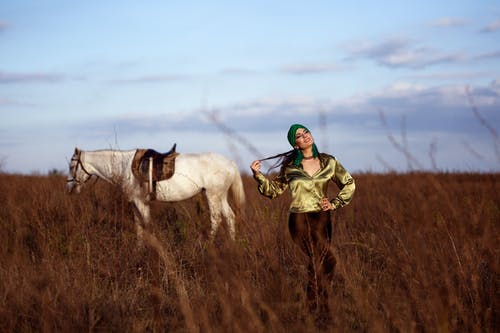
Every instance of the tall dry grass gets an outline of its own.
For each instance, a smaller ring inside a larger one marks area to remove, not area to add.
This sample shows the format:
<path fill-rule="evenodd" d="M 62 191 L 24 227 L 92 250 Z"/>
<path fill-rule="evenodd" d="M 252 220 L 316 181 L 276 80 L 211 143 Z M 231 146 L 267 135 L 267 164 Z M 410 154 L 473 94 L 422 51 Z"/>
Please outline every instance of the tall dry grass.
<path fill-rule="evenodd" d="M 283 196 L 272 201 L 258 195 L 253 179 L 244 176 L 247 197 L 246 218 L 239 222 L 237 240 L 231 242 L 224 227 L 212 243 L 208 241 L 209 219 L 206 204 L 202 196 L 174 204 L 153 204 L 154 222 L 147 233 L 144 248 L 137 247 L 131 208 L 122 194 L 108 184 L 98 182 L 78 196 L 69 196 L 64 191 L 64 179 L 59 176 L 0 175 L 0 330 L 6 332 L 58 331 L 175 332 L 316 332 L 315 318 L 307 312 L 305 303 L 306 259 L 292 242 L 287 230 L 288 196 Z M 334 332 L 494 332 L 500 329 L 499 205 L 500 174 L 453 174 L 411 173 L 407 174 L 356 174 L 357 191 L 352 203 L 334 214 L 334 236 L 332 247 L 338 259 L 337 274 L 331 291 L 330 306 L 334 320 L 327 330 Z"/>

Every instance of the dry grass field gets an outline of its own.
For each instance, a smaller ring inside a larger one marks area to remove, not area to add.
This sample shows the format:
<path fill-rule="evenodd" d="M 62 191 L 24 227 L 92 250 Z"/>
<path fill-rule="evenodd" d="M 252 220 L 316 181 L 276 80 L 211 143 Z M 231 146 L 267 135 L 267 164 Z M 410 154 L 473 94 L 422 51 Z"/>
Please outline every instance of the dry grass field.
<path fill-rule="evenodd" d="M 247 199 L 245 214 L 238 223 L 237 241 L 232 242 L 223 227 L 213 242 L 208 242 L 209 222 L 206 203 L 201 195 L 185 202 L 154 205 L 154 219 L 143 247 L 137 246 L 131 208 L 119 190 L 103 182 L 87 187 L 79 196 L 65 194 L 65 179 L 61 176 L 28 176 L 0 174 L 0 332 L 316 332 L 315 318 L 307 312 L 305 303 L 306 259 L 290 239 L 287 226 L 288 195 L 272 200 L 259 196 L 252 178 L 244 176 Z M 334 236 L 332 247 L 338 260 L 330 301 L 333 323 L 325 330 L 335 332 L 500 332 L 500 227 L 500 174 L 409 173 L 405 174 L 355 174 L 357 189 L 352 203 L 334 214 Z"/>

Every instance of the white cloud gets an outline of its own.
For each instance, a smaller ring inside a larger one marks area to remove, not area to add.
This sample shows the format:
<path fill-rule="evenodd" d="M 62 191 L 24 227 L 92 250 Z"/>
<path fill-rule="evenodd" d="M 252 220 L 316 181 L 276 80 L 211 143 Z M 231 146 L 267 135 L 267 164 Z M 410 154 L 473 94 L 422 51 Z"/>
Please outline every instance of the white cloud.
<path fill-rule="evenodd" d="M 21 83 L 31 83 L 38 82 L 53 83 L 62 81 L 66 79 L 65 76 L 59 74 L 43 73 L 18 73 L 0 72 L 0 84 Z"/>
<path fill-rule="evenodd" d="M 138 114 L 112 118 L 91 120 L 81 129 L 88 133 L 92 133 L 116 127 L 125 132 L 136 133 L 174 130 L 179 131 L 218 131 L 210 115 L 238 131 L 253 131 L 257 129 L 265 131 L 274 130 L 280 126 L 299 121 L 314 122 L 319 121 L 321 115 L 325 118 L 331 117 L 336 124 L 344 124 L 350 127 L 373 125 L 379 122 L 378 115 L 380 111 L 396 117 L 405 116 L 411 120 L 409 127 L 421 130 L 428 128 L 446 131 L 463 131 L 471 120 L 470 105 L 466 95 L 466 87 L 461 85 L 431 86 L 400 81 L 381 89 L 362 95 L 352 96 L 343 100 L 319 99 L 302 96 L 269 96 L 233 104 L 214 106 L 205 110 L 183 110 L 170 114 L 150 115 Z M 483 110 L 493 123 L 499 122 L 497 112 L 491 111 L 500 108 L 500 85 L 497 79 L 488 86 L 478 86 L 470 89 L 475 102 L 475 106 Z"/>
<path fill-rule="evenodd" d="M 248 69 L 247 68 L 231 67 L 230 68 L 226 68 L 220 71 L 219 74 L 224 75 L 244 76 L 252 75 L 257 74 L 257 71 Z"/>
<path fill-rule="evenodd" d="M 158 83 L 173 82 L 183 80 L 190 77 L 186 75 L 170 74 L 164 74 L 162 75 L 148 75 L 118 79 L 110 80 L 110 82 L 115 83 Z"/>
<path fill-rule="evenodd" d="M 464 166 L 477 170 L 498 170 L 498 164 L 492 151 L 491 139 L 475 117 L 465 96 L 465 87 L 459 85 L 441 86 L 427 86 L 401 81 L 364 95 L 353 96 L 345 100 L 322 100 L 301 96 L 269 96 L 235 104 L 221 105 L 207 110 L 221 116 L 220 120 L 242 140 L 233 140 L 201 110 L 178 110 L 175 117 L 169 114 L 128 114 L 115 117 L 89 119 L 87 123 L 67 124 L 67 133 L 49 128 L 34 128 L 25 130 L 33 136 L 47 137 L 46 133 L 56 132 L 64 138 L 65 151 L 70 152 L 73 145 L 96 149 L 106 148 L 118 141 L 121 148 L 150 147 L 159 150 L 168 150 L 174 142 L 178 143 L 179 151 L 218 151 L 227 154 L 227 145 L 219 143 L 229 140 L 240 150 L 247 159 L 251 159 L 245 140 L 254 146 L 266 156 L 278 153 L 288 148 L 284 133 L 292 122 L 304 123 L 313 130 L 321 148 L 341 157 L 343 163 L 354 169 L 361 170 L 368 168 L 381 169 L 377 156 L 398 170 L 404 170 L 407 164 L 400 152 L 393 148 L 387 138 L 388 130 L 399 140 L 403 120 L 409 147 L 425 168 L 430 144 L 437 143 L 436 161 L 439 167 L 450 169 L 464 169 L 462 155 L 470 155 L 461 142 L 469 142 L 484 158 L 479 165 Z M 500 124 L 500 116 L 497 111 L 500 107 L 499 79 L 495 79 L 489 86 L 475 86 L 470 89 L 478 110 L 489 124 Z M 6 145 L 5 155 L 16 154 L 6 137 L 0 137 L 0 146 Z M 384 111 L 387 122 L 387 127 L 381 121 L 379 111 Z M 22 144 L 29 148 L 30 136 Z M 243 160 L 242 167 L 246 168 L 247 161 Z"/>
<path fill-rule="evenodd" d="M 419 92 L 425 89 L 423 85 L 407 82 L 396 82 L 384 89 L 385 92 L 401 94 L 400 93 L 408 94 L 412 94 L 416 92 Z"/>
<path fill-rule="evenodd" d="M 461 18 L 453 17 L 443 17 L 434 21 L 430 22 L 430 26 L 439 28 L 456 27 L 464 26 L 468 24 L 469 20 Z"/>
<path fill-rule="evenodd" d="M 10 100 L 9 99 L 0 97 L 0 106 L 4 106 L 13 104 L 14 103 Z"/>
<path fill-rule="evenodd" d="M 500 19 L 497 20 L 489 24 L 480 30 L 480 32 L 485 33 L 492 33 L 497 31 L 500 30 Z"/>
<path fill-rule="evenodd" d="M 495 59 L 500 59 L 500 50 L 497 51 L 489 52 L 488 52 L 480 54 L 473 58 L 480 60 Z"/>
<path fill-rule="evenodd" d="M 494 90 L 500 95 L 500 78 L 496 78 L 498 79 L 493 80 L 490 85 L 490 87 Z"/>
<path fill-rule="evenodd" d="M 374 108 L 379 107 L 401 114 L 430 112 L 426 110 L 432 110 L 428 118 L 445 115 L 454 110 L 459 110 L 468 112 L 470 107 L 467 96 L 467 86 L 461 85 L 425 86 L 411 83 L 399 82 L 359 99 L 358 103 L 364 104 L 364 108 L 370 107 Z M 495 114 L 490 111 L 500 107 L 500 90 L 498 87 L 498 83 L 495 79 L 489 86 L 476 86 L 469 89 L 474 99 L 476 107 L 487 109 L 496 118 Z"/>
<path fill-rule="evenodd" d="M 29 103 L 17 101 L 9 98 L 6 98 L 0 97 L 0 106 L 32 106 L 34 105 Z"/>
<path fill-rule="evenodd" d="M 479 71 L 472 71 L 468 72 L 464 71 L 465 72 L 438 72 L 421 74 L 417 73 L 410 75 L 404 77 L 407 79 L 413 80 L 417 79 L 420 80 L 441 81 L 445 80 L 448 81 L 450 80 L 456 82 L 461 82 L 461 81 L 465 82 L 469 81 L 473 79 L 489 77 L 491 76 L 491 72 Z"/>
<path fill-rule="evenodd" d="M 348 68 L 345 66 L 340 66 L 336 64 L 330 63 L 319 63 L 315 64 L 311 63 L 309 64 L 294 64 L 285 66 L 281 68 L 281 71 L 285 73 L 301 75 L 310 74 L 317 74 L 335 72 L 346 70 Z"/>
<path fill-rule="evenodd" d="M 224 115 L 229 115 L 233 116 L 242 114 L 246 116 L 254 117 L 258 117 L 266 115 L 278 114 L 282 115 L 297 114 L 308 114 L 315 113 L 319 110 L 325 107 L 325 101 L 307 96 L 291 95 L 284 96 L 270 95 L 248 101 L 224 106 L 217 106 L 213 108 Z"/>
<path fill-rule="evenodd" d="M 415 69 L 421 69 L 430 66 L 439 64 L 454 63 L 458 62 L 464 59 L 463 55 L 450 53 L 444 53 L 438 50 L 431 48 L 418 46 L 409 39 L 399 38 L 393 38 L 377 43 L 361 43 L 347 48 L 353 59 L 361 58 L 370 59 L 383 66 L 393 68 L 399 68 L 401 67 Z"/>

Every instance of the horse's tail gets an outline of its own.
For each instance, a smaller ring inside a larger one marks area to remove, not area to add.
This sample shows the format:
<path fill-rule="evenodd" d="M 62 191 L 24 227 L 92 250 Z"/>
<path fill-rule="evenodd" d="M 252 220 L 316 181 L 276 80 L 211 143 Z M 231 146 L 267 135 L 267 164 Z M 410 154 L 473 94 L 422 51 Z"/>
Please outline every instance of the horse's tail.
<path fill-rule="evenodd" d="M 232 183 L 231 184 L 231 189 L 233 197 L 233 198 L 240 213 L 240 214 L 244 212 L 244 208 L 245 202 L 246 201 L 244 189 L 242 179 L 237 167 L 236 167 Z"/>

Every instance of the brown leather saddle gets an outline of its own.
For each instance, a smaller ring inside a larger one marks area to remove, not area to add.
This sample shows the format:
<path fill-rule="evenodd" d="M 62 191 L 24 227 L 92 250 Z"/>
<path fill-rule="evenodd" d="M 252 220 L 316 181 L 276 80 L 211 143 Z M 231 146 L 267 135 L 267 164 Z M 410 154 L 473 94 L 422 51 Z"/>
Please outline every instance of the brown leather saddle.
<path fill-rule="evenodd" d="M 135 177 L 142 182 L 150 182 L 150 177 L 149 171 L 152 166 L 152 181 L 155 182 L 171 178 L 175 171 L 175 158 L 179 155 L 176 151 L 176 143 L 167 153 L 160 153 L 152 149 L 137 149 L 132 164 L 132 171 Z"/>

